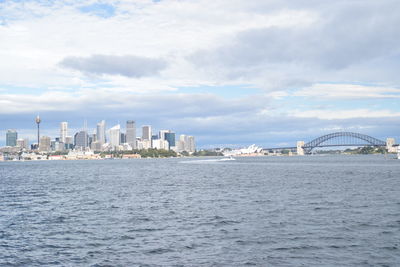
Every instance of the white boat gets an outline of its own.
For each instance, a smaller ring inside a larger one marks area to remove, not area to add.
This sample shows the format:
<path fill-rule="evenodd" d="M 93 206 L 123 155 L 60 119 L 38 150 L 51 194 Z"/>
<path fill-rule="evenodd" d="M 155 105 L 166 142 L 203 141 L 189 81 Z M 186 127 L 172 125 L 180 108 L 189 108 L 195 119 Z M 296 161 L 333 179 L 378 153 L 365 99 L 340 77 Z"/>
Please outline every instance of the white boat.
<path fill-rule="evenodd" d="M 220 161 L 230 161 L 237 160 L 231 156 L 229 157 L 220 159 Z"/>
<path fill-rule="evenodd" d="M 397 159 L 400 159 L 400 146 L 398 146 L 397 151 Z"/>

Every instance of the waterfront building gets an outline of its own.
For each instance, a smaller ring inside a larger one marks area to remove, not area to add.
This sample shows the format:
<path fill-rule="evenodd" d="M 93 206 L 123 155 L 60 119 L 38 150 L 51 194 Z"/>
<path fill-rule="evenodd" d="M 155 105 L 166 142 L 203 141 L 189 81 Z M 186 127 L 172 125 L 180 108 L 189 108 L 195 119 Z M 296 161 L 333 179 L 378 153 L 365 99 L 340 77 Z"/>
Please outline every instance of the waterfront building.
<path fill-rule="evenodd" d="M 95 141 L 91 143 L 90 147 L 92 151 L 102 151 L 102 145 L 99 141 Z"/>
<path fill-rule="evenodd" d="M 6 133 L 6 146 L 14 147 L 18 145 L 17 144 L 18 135 L 17 131 L 13 129 L 8 129 Z"/>
<path fill-rule="evenodd" d="M 105 144 L 106 142 L 106 124 L 104 120 L 103 120 L 97 124 L 97 133 L 96 131 L 97 141 L 98 141 L 102 144 Z"/>
<path fill-rule="evenodd" d="M 175 137 L 176 139 L 176 137 L 174 132 L 169 131 L 164 134 L 164 140 L 168 141 L 169 147 L 167 148 L 171 149 L 171 147 L 175 147 L 176 145 Z"/>
<path fill-rule="evenodd" d="M 180 152 L 185 151 L 191 153 L 195 152 L 196 150 L 195 140 L 193 136 L 181 135 L 180 136 L 179 140 L 177 143 L 177 150 Z"/>
<path fill-rule="evenodd" d="M 54 144 L 54 151 L 64 151 L 65 149 L 65 144 L 62 142 L 58 142 L 57 140 Z"/>
<path fill-rule="evenodd" d="M 16 146 L 20 148 L 22 151 L 23 149 L 27 150 L 26 139 L 25 139 L 19 138 L 21 139 L 17 139 L 16 144 Z"/>
<path fill-rule="evenodd" d="M 68 134 L 68 122 L 61 122 L 60 125 L 60 142 L 65 143 L 66 143 L 66 138 Z"/>
<path fill-rule="evenodd" d="M 137 140 L 137 149 L 141 150 L 142 149 L 148 149 L 152 147 L 151 144 L 151 140 Z"/>
<path fill-rule="evenodd" d="M 180 140 L 179 145 L 179 147 L 181 151 L 185 151 L 188 152 L 188 136 L 186 135 L 180 135 L 179 142 Z"/>
<path fill-rule="evenodd" d="M 39 151 L 43 152 L 47 152 L 51 150 L 51 141 L 50 137 L 46 136 L 42 136 L 40 139 L 39 144 Z"/>
<path fill-rule="evenodd" d="M 142 140 L 151 140 L 152 138 L 152 133 L 151 126 L 149 125 L 144 125 L 146 126 L 142 126 Z"/>
<path fill-rule="evenodd" d="M 152 148 L 157 149 L 162 149 L 167 150 L 169 149 L 169 145 L 168 141 L 160 139 L 157 139 L 152 141 Z"/>
<path fill-rule="evenodd" d="M 176 152 L 181 152 L 185 151 L 185 145 L 184 140 L 183 142 L 180 138 L 176 143 Z"/>
<path fill-rule="evenodd" d="M 126 151 L 129 150 L 133 150 L 132 146 L 128 143 L 123 143 L 122 145 L 121 143 L 122 150 Z"/>
<path fill-rule="evenodd" d="M 195 152 L 196 150 L 196 148 L 194 136 L 188 136 L 188 143 L 187 145 L 188 149 L 187 151 L 191 153 Z"/>
<path fill-rule="evenodd" d="M 74 137 L 74 139 L 75 149 L 79 149 L 83 150 L 87 148 L 88 146 L 88 135 L 86 131 L 84 130 L 77 132 Z"/>
<path fill-rule="evenodd" d="M 120 131 L 120 124 L 116 125 L 109 130 L 110 142 L 111 149 L 113 150 L 117 149 L 118 146 L 119 148 L 120 142 L 120 136 L 121 138 Z"/>
<path fill-rule="evenodd" d="M 66 140 L 64 144 L 66 150 L 67 149 L 73 149 L 74 145 L 74 138 L 71 136 L 66 136 Z"/>
<path fill-rule="evenodd" d="M 128 120 L 126 123 L 126 143 L 127 143 L 134 149 L 136 149 L 136 128 L 135 121 L 133 120 Z"/>
<path fill-rule="evenodd" d="M 393 153 L 397 152 L 397 148 L 398 147 L 394 146 L 395 142 L 395 139 L 393 138 L 387 138 L 386 141 L 386 148 L 389 153 Z"/>

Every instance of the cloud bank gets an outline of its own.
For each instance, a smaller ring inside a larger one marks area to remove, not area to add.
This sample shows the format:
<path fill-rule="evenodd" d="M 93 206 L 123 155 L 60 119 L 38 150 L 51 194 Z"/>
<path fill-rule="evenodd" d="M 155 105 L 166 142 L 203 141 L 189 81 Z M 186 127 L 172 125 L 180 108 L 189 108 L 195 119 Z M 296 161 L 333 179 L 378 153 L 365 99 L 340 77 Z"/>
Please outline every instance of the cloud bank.
<path fill-rule="evenodd" d="M 197 136 L 199 144 L 206 145 L 219 144 L 223 142 L 245 144 L 251 143 L 266 144 L 286 143 L 340 129 L 358 130 L 377 137 L 393 136 L 400 139 L 400 108 L 398 104 L 400 93 L 400 42 L 400 2 L 395 0 L 367 0 L 309 1 L 263 0 L 243 1 L 239 0 L 159 1 L 142 0 L 126 1 L 2 1 L 0 9 L 0 119 L 3 133 L 7 128 L 28 129 L 36 113 L 43 115 L 44 129 L 57 133 L 58 121 L 67 120 L 78 129 L 85 117 L 94 125 L 96 121 L 105 118 L 110 124 L 132 118 L 143 124 L 152 124 L 156 129 L 167 128 Z M 0 134 L 0 145 L 5 135 Z"/>
<path fill-rule="evenodd" d="M 93 55 L 89 57 L 65 57 L 60 63 L 61 66 L 83 72 L 83 73 L 99 75 L 119 75 L 134 78 L 138 78 L 157 75 L 162 70 L 166 68 L 167 64 L 164 60 L 133 56 L 123 56 L 101 55 Z"/>

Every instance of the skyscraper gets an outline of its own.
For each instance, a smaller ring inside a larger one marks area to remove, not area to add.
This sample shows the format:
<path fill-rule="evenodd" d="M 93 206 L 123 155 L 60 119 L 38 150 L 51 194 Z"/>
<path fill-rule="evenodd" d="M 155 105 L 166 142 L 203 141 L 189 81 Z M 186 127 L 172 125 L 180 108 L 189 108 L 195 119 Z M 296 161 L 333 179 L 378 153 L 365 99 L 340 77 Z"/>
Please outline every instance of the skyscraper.
<path fill-rule="evenodd" d="M 142 139 L 145 140 L 151 140 L 152 138 L 152 133 L 151 126 L 149 125 L 144 125 L 146 126 L 142 126 Z"/>
<path fill-rule="evenodd" d="M 88 135 L 86 131 L 82 130 L 82 131 L 77 132 L 74 137 L 75 149 L 86 149 L 88 146 Z"/>
<path fill-rule="evenodd" d="M 128 143 L 126 141 L 126 134 L 122 132 L 120 132 L 120 144 Z"/>
<path fill-rule="evenodd" d="M 15 147 L 17 144 L 18 134 L 16 130 L 9 129 L 6 133 L 6 146 L 8 146 Z"/>
<path fill-rule="evenodd" d="M 188 136 L 188 152 L 194 152 L 196 151 L 195 138 L 192 136 Z"/>
<path fill-rule="evenodd" d="M 45 152 L 50 151 L 51 145 L 51 141 L 50 137 L 46 136 L 42 136 L 40 139 L 39 146 L 39 151 L 41 151 Z"/>
<path fill-rule="evenodd" d="M 126 143 L 127 143 L 134 149 L 136 149 L 136 130 L 135 121 L 131 120 L 128 120 L 126 124 Z"/>
<path fill-rule="evenodd" d="M 61 122 L 60 125 L 60 142 L 65 143 L 66 143 L 66 138 L 68 134 L 68 123 L 66 122 Z"/>
<path fill-rule="evenodd" d="M 169 131 L 171 132 L 164 133 L 164 138 L 167 142 L 168 140 L 169 145 L 169 149 L 171 149 L 171 147 L 175 147 L 176 146 L 175 137 L 176 139 L 175 134 L 176 133 Z"/>
<path fill-rule="evenodd" d="M 109 130 L 110 138 L 110 144 L 112 148 L 113 149 L 115 150 L 120 144 L 120 124 L 116 125 Z"/>
<path fill-rule="evenodd" d="M 165 133 L 169 133 L 171 131 L 169 130 L 161 130 L 160 129 L 158 138 L 162 140 L 165 140 Z"/>
<path fill-rule="evenodd" d="M 181 135 L 180 134 L 180 138 L 178 142 L 178 150 L 181 151 L 186 151 L 190 153 L 195 152 L 196 149 L 195 140 L 193 136 Z"/>
<path fill-rule="evenodd" d="M 97 130 L 96 134 L 97 140 L 100 144 L 102 144 L 106 143 L 106 124 L 104 120 L 103 120 L 97 124 Z"/>

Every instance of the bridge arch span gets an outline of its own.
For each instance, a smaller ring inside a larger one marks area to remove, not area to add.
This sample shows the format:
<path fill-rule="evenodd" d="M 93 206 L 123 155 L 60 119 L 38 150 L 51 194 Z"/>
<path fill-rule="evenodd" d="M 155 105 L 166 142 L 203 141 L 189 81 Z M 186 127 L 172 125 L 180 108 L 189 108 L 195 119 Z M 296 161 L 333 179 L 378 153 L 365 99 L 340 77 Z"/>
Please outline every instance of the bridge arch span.
<path fill-rule="evenodd" d="M 335 145 L 324 145 L 325 142 L 332 139 L 339 138 L 337 139 L 344 138 L 353 138 L 365 141 L 366 143 L 363 145 L 380 146 L 386 146 L 386 142 L 367 135 L 358 133 L 350 132 L 337 132 L 329 134 L 317 138 L 303 145 L 304 152 L 309 153 L 316 147 L 333 146 L 349 146 L 354 144 L 343 142 L 342 140 Z"/>

